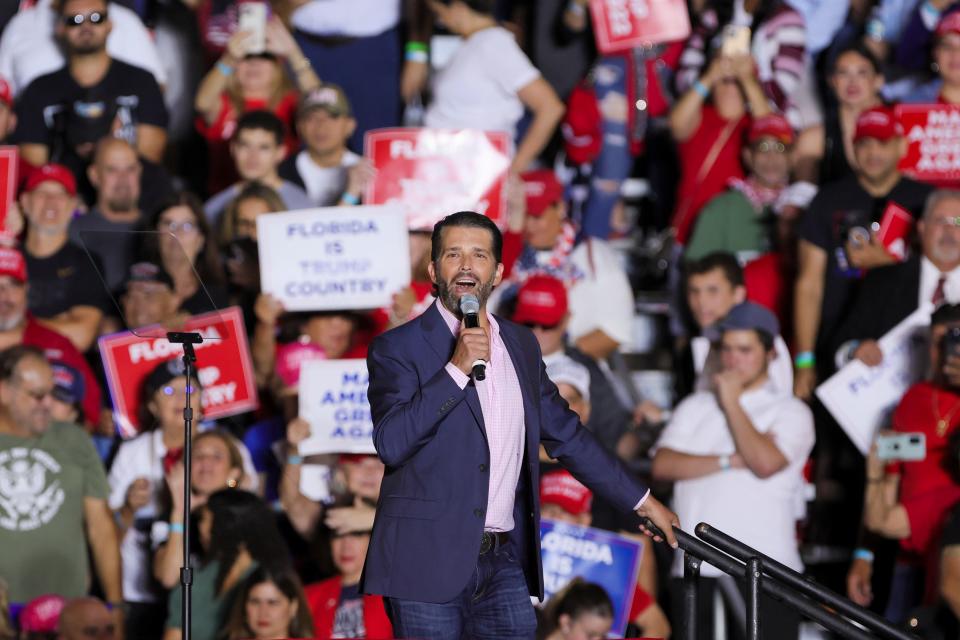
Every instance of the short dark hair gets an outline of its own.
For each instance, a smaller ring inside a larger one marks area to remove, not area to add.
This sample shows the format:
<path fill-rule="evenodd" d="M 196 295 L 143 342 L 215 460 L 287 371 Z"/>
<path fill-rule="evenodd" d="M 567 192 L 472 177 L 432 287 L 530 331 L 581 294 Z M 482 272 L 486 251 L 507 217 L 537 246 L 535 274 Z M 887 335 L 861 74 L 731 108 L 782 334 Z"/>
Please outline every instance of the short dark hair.
<path fill-rule="evenodd" d="M 434 226 L 432 234 L 431 261 L 435 263 L 439 259 L 442 243 L 442 231 L 448 227 L 469 227 L 485 229 L 490 232 L 492 236 L 493 254 L 497 263 L 502 262 L 502 254 L 503 240 L 501 232 L 494 222 L 486 216 L 472 211 L 461 211 L 449 215 L 441 220 Z"/>
<path fill-rule="evenodd" d="M 282 120 L 271 111 L 263 110 L 255 110 L 244 113 L 238 120 L 235 131 L 230 141 L 236 141 L 241 131 L 248 130 L 264 130 L 272 134 L 278 147 L 283 144 L 286 134 L 285 126 Z"/>
<path fill-rule="evenodd" d="M 831 75 L 835 73 L 839 59 L 843 56 L 849 53 L 853 53 L 867 60 L 874 72 L 878 74 L 882 73 L 881 63 L 874 53 L 867 48 L 862 42 L 858 41 L 842 48 L 831 58 L 830 63 L 829 72 Z"/>
<path fill-rule="evenodd" d="M 37 347 L 32 345 L 18 344 L 0 351 L 0 380 L 7 381 L 11 380 L 18 366 L 23 360 L 31 358 L 37 359 L 43 362 L 49 363 L 43 351 Z"/>
<path fill-rule="evenodd" d="M 754 329 L 765 351 L 768 352 L 773 351 L 775 342 L 775 337 L 767 331 L 760 329 Z"/>
<path fill-rule="evenodd" d="M 567 615 L 574 621 L 584 614 L 592 614 L 606 618 L 613 618 L 614 611 L 611 599 L 603 587 L 594 583 L 586 582 L 582 577 L 576 577 L 551 598 L 544 611 L 544 615 L 547 628 L 551 631 L 559 626 L 560 615 Z"/>
<path fill-rule="evenodd" d="M 688 282 L 693 275 L 702 275 L 717 269 L 721 270 L 724 276 L 733 287 L 744 286 L 744 277 L 742 268 L 734 255 L 728 252 L 718 251 L 707 254 L 699 259 L 688 261 L 685 266 L 685 276 Z"/>
<path fill-rule="evenodd" d="M 495 11 L 496 0 L 441 0 L 442 4 L 449 5 L 456 1 L 459 1 L 473 11 L 479 13 L 487 15 L 493 15 Z"/>

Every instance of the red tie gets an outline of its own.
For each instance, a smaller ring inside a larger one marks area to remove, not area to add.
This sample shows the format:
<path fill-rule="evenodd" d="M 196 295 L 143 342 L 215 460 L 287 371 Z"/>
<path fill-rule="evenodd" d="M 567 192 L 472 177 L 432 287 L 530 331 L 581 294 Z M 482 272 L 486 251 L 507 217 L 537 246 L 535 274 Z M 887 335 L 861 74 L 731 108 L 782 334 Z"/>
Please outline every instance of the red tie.
<path fill-rule="evenodd" d="M 943 303 L 945 299 L 944 289 L 946 277 L 942 274 L 939 279 L 931 301 L 935 307 L 936 307 Z"/>

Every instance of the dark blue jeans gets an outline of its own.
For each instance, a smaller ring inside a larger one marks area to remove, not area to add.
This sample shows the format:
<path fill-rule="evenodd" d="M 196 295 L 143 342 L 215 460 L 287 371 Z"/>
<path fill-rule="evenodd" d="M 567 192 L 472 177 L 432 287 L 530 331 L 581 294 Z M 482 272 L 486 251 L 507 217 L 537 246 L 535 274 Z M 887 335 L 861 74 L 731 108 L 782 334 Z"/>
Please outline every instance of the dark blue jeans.
<path fill-rule="evenodd" d="M 437 604 L 390 598 L 385 599 L 396 637 L 429 640 L 458 640 L 465 638 L 480 640 L 532 640 L 535 636 L 537 623 L 523 571 L 517 560 L 512 545 L 508 543 L 479 556 L 476 568 L 463 591 L 450 602 Z"/>

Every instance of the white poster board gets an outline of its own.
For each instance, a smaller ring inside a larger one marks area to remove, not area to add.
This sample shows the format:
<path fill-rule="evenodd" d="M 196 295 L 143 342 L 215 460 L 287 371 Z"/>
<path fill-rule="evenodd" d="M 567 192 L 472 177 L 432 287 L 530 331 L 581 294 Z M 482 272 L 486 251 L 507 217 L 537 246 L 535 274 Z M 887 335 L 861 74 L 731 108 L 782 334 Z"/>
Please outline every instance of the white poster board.
<path fill-rule="evenodd" d="M 270 214 L 257 217 L 258 241 L 262 291 L 276 296 L 288 311 L 361 309 L 383 308 L 391 305 L 392 295 L 410 283 L 410 263 L 407 226 L 403 213 L 397 206 L 378 206 L 331 207 Z"/>
<path fill-rule="evenodd" d="M 337 360 L 310 360 L 302 364 L 299 385 L 299 416 L 310 424 L 311 430 L 310 436 L 300 443 L 298 452 L 302 456 L 331 453 L 355 453 L 370 454 L 375 453 L 372 437 L 373 426 L 370 407 L 367 398 L 368 374 L 365 359 L 341 359 Z"/>
<path fill-rule="evenodd" d="M 858 360 L 851 361 L 816 388 L 816 394 L 864 456 L 868 453 L 877 430 L 887 425 L 889 417 L 910 385 L 923 378 L 929 365 L 928 332 L 932 307 L 925 304 L 877 341 L 883 354 L 882 362 L 875 367 L 870 367 Z"/>

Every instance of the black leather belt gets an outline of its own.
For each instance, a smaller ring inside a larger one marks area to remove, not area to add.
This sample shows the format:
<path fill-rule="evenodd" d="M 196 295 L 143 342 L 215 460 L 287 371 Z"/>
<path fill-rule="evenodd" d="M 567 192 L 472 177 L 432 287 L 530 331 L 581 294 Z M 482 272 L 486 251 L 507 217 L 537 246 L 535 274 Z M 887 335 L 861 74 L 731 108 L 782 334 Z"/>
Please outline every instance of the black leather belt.
<path fill-rule="evenodd" d="M 493 532 L 483 531 L 480 549 L 480 554 L 482 555 L 507 543 L 509 539 L 509 536 L 507 532 Z"/>
<path fill-rule="evenodd" d="M 359 37 L 343 35 L 325 35 L 315 34 L 300 30 L 296 30 L 299 34 L 312 42 L 325 47 L 337 47 L 352 43 L 359 39 Z"/>

